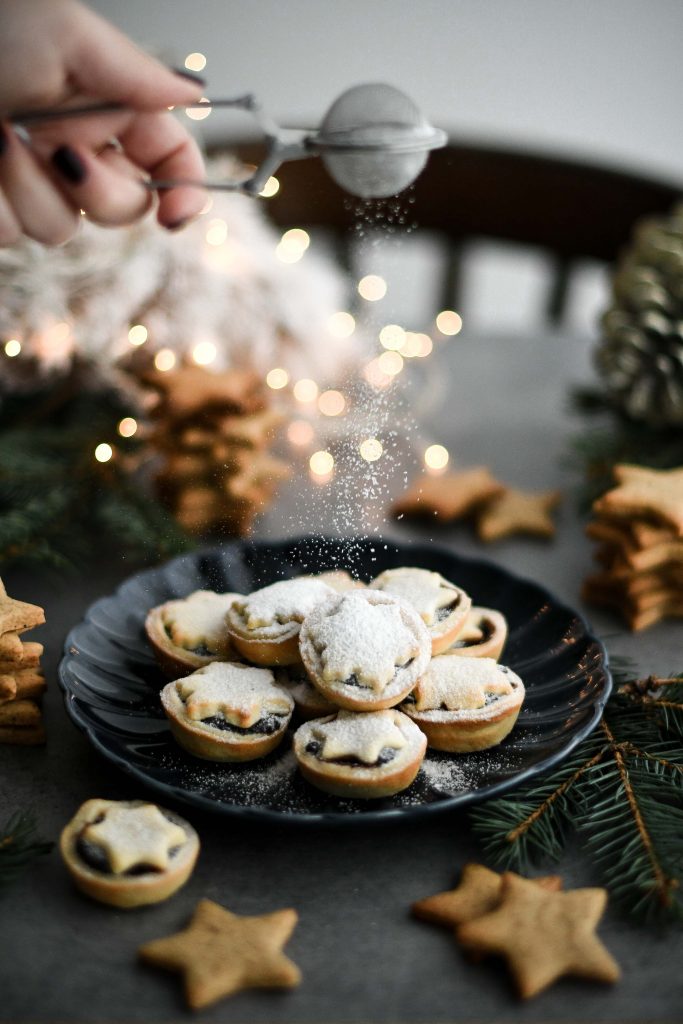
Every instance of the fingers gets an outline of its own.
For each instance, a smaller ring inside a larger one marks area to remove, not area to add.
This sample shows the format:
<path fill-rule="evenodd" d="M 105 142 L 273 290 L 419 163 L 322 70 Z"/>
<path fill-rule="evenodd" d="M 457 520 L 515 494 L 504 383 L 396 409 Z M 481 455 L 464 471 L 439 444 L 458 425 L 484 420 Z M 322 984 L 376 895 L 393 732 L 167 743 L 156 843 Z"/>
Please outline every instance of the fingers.
<path fill-rule="evenodd" d="M 107 149 L 98 156 L 83 148 L 63 146 L 56 150 L 52 158 L 52 166 L 58 177 L 61 187 L 73 206 L 84 210 L 91 220 L 102 225 L 117 226 L 129 224 L 141 218 L 155 201 L 151 191 L 144 186 L 140 171 L 127 160 L 125 156 L 114 149 Z"/>
<path fill-rule="evenodd" d="M 16 242 L 22 233 L 38 241 L 53 245 L 62 244 L 74 235 L 78 227 L 78 211 L 69 204 L 31 152 L 17 137 L 13 131 L 5 129 L 3 133 L 4 145 L 0 154 L 0 191 L 2 198 L 0 205 L 0 244 L 7 245 Z"/>
<path fill-rule="evenodd" d="M 140 114 L 134 118 L 129 128 L 118 137 L 129 159 L 136 165 L 145 169 L 154 179 L 163 180 L 169 179 L 202 180 L 204 176 L 203 160 L 197 144 L 174 117 L 167 113 L 159 114 Z M 162 225 L 175 229 L 199 214 L 206 204 L 206 194 L 201 188 L 177 187 L 167 191 L 160 191 L 157 218 Z"/>

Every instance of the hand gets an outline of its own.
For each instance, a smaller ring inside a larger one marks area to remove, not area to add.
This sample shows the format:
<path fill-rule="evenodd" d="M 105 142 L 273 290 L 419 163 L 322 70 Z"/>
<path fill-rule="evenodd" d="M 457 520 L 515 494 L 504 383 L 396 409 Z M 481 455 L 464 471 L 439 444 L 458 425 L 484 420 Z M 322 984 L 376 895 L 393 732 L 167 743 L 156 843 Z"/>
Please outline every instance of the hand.
<path fill-rule="evenodd" d="M 143 177 L 201 179 L 204 175 L 202 158 L 195 142 L 167 107 L 195 102 L 201 95 L 201 84 L 170 70 L 141 51 L 119 31 L 74 0 L 0 0 L 0 202 L 0 245 L 14 244 L 23 234 L 47 244 L 62 244 L 77 231 L 80 209 L 100 225 L 125 225 L 142 217 L 156 200 L 142 182 Z M 30 126 L 30 143 L 23 142 L 6 118 L 16 111 L 41 107 L 58 108 L 105 101 L 125 104 L 126 110 Z M 176 187 L 159 195 L 156 218 L 164 226 L 174 230 L 199 213 L 207 198 L 198 188 Z"/>

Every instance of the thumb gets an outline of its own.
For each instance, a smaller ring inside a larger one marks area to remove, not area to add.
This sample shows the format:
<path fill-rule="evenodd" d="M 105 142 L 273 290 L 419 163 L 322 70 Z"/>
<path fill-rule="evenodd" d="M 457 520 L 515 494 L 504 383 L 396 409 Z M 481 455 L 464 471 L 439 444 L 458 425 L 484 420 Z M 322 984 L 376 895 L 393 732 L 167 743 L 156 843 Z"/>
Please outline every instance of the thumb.
<path fill-rule="evenodd" d="M 176 73 L 145 53 L 115 27 L 84 7 L 78 32 L 73 35 L 67 54 L 67 73 L 79 92 L 96 97 L 121 103 L 134 109 L 145 110 L 158 110 L 173 105 L 194 102 L 201 96 L 203 82 Z"/>

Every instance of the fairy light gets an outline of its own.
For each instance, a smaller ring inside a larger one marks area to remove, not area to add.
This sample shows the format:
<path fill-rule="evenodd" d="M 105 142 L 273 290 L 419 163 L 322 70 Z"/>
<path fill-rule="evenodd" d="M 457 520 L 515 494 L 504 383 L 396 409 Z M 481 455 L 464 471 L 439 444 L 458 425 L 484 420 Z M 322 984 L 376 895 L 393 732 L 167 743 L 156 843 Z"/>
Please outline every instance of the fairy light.
<path fill-rule="evenodd" d="M 291 248 L 279 243 L 276 248 L 276 256 L 282 263 L 291 264 L 298 262 L 302 257 L 304 253 L 304 249 Z"/>
<path fill-rule="evenodd" d="M 124 417 L 119 423 L 117 429 L 121 437 L 128 438 L 134 436 L 138 428 L 138 422 L 132 417 Z"/>
<path fill-rule="evenodd" d="M 419 358 L 424 358 L 430 355 L 433 350 L 433 342 L 430 336 L 424 333 L 418 333 L 416 337 L 419 343 L 419 350 L 416 354 Z"/>
<path fill-rule="evenodd" d="M 193 120 L 200 121 L 208 117 L 212 113 L 212 108 L 210 104 L 210 100 L 206 97 L 201 97 L 197 103 L 204 105 L 203 108 L 196 107 L 187 109 L 185 111 L 187 117 Z"/>
<path fill-rule="evenodd" d="M 176 364 L 176 355 L 171 349 L 163 348 L 156 353 L 154 360 L 154 364 L 157 370 L 164 372 L 170 371 Z"/>
<path fill-rule="evenodd" d="M 427 470 L 436 473 L 442 472 L 447 466 L 449 459 L 449 451 L 442 445 L 439 444 L 429 445 L 424 454 L 424 462 Z"/>
<path fill-rule="evenodd" d="M 391 382 L 392 378 L 382 370 L 379 364 L 379 357 L 369 362 L 363 369 L 363 375 L 365 379 L 374 389 L 379 390 L 385 389 Z"/>
<path fill-rule="evenodd" d="M 143 324 L 138 324 L 131 327 L 128 333 L 128 339 L 131 345 L 138 346 L 144 344 L 148 338 L 148 330 Z"/>
<path fill-rule="evenodd" d="M 270 198 L 277 194 L 280 187 L 280 183 L 277 177 L 270 175 L 259 195 L 264 198 Z"/>
<path fill-rule="evenodd" d="M 223 244 L 227 238 L 228 230 L 226 222 L 221 219 L 214 219 L 209 222 L 205 237 L 207 244 L 214 246 L 219 246 Z"/>
<path fill-rule="evenodd" d="M 309 465 L 312 476 L 319 482 L 325 482 L 330 479 L 334 468 L 334 458 L 330 452 L 325 450 L 318 450 L 312 454 L 309 460 Z"/>
<path fill-rule="evenodd" d="M 14 358 L 20 354 L 22 347 L 20 341 L 17 339 L 8 339 L 4 346 L 5 355 L 10 358 Z"/>
<path fill-rule="evenodd" d="M 184 63 L 186 68 L 191 71 L 200 72 L 206 67 L 207 59 L 205 55 L 200 52 L 193 52 L 188 54 Z"/>
<path fill-rule="evenodd" d="M 113 449 L 111 445 L 107 443 L 101 443 L 96 446 L 94 453 L 94 457 L 98 462 L 103 463 L 110 461 L 113 456 Z"/>
<path fill-rule="evenodd" d="M 287 429 L 287 436 L 290 443 L 298 447 L 304 447 L 309 445 L 313 442 L 315 434 L 312 424 L 306 420 L 293 420 L 289 425 Z"/>
<path fill-rule="evenodd" d="M 319 388 L 317 383 L 311 379 L 304 378 L 297 381 L 293 387 L 293 394 L 295 399 L 302 403 L 311 403 L 316 401 L 319 393 Z"/>
<path fill-rule="evenodd" d="M 310 246 L 310 236 L 304 229 L 298 228 L 291 228 L 284 232 L 280 240 L 280 244 L 290 248 L 297 249 L 304 251 Z"/>
<path fill-rule="evenodd" d="M 286 387 L 289 381 L 289 374 L 284 368 L 272 368 L 266 376 L 266 383 L 272 390 L 280 390 Z"/>
<path fill-rule="evenodd" d="M 400 350 L 405 342 L 406 332 L 400 325 L 394 324 L 387 324 L 379 331 L 379 337 L 380 343 L 385 349 L 395 351 Z"/>
<path fill-rule="evenodd" d="M 357 290 L 361 297 L 367 301 L 376 301 L 380 300 L 386 295 L 387 289 L 387 283 L 381 276 L 373 274 L 364 276 L 358 283 Z"/>
<path fill-rule="evenodd" d="M 192 351 L 192 358 L 197 365 L 203 366 L 208 365 L 215 361 L 217 354 L 217 347 L 213 342 L 207 341 L 202 341 L 195 345 Z"/>
<path fill-rule="evenodd" d="M 402 370 L 404 366 L 404 361 L 401 355 L 395 351 L 386 351 L 377 358 L 378 365 L 381 371 L 390 377 L 397 376 Z"/>
<path fill-rule="evenodd" d="M 359 451 L 362 458 L 368 462 L 373 462 L 378 460 L 383 453 L 383 447 L 381 443 L 377 438 L 372 437 L 364 440 L 359 446 Z"/>
<path fill-rule="evenodd" d="M 414 332 L 406 332 L 404 341 L 400 349 L 400 354 L 405 358 L 413 358 L 421 355 L 422 348 L 422 344 L 420 339 L 420 335 Z"/>
<path fill-rule="evenodd" d="M 461 331 L 463 323 L 461 317 L 457 312 L 450 310 L 443 310 L 436 316 L 436 326 L 441 333 L 446 336 L 455 336 Z"/>
<path fill-rule="evenodd" d="M 323 415 L 331 417 L 339 415 L 343 412 L 346 406 L 346 400 L 341 392 L 334 390 L 327 390 L 321 394 L 318 400 L 318 408 Z"/>
<path fill-rule="evenodd" d="M 208 196 L 204 204 L 204 205 L 200 211 L 200 215 L 204 215 L 208 213 L 212 208 L 214 204 L 213 196 Z"/>
<path fill-rule="evenodd" d="M 348 338 L 354 333 L 356 324 L 354 317 L 349 312 L 339 311 L 332 314 L 329 318 L 327 324 L 329 332 L 332 336 L 341 339 Z"/>

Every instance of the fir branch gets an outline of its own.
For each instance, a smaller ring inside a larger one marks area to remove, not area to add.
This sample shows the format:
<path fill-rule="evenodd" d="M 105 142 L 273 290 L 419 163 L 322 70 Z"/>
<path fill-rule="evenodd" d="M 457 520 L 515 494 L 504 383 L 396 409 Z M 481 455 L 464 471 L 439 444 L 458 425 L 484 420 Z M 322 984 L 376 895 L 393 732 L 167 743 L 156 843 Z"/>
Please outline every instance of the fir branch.
<path fill-rule="evenodd" d="M 31 812 L 21 811 L 11 817 L 0 834 L 0 891 L 13 881 L 39 856 L 49 853 L 55 844 L 35 838 L 36 822 Z"/>

